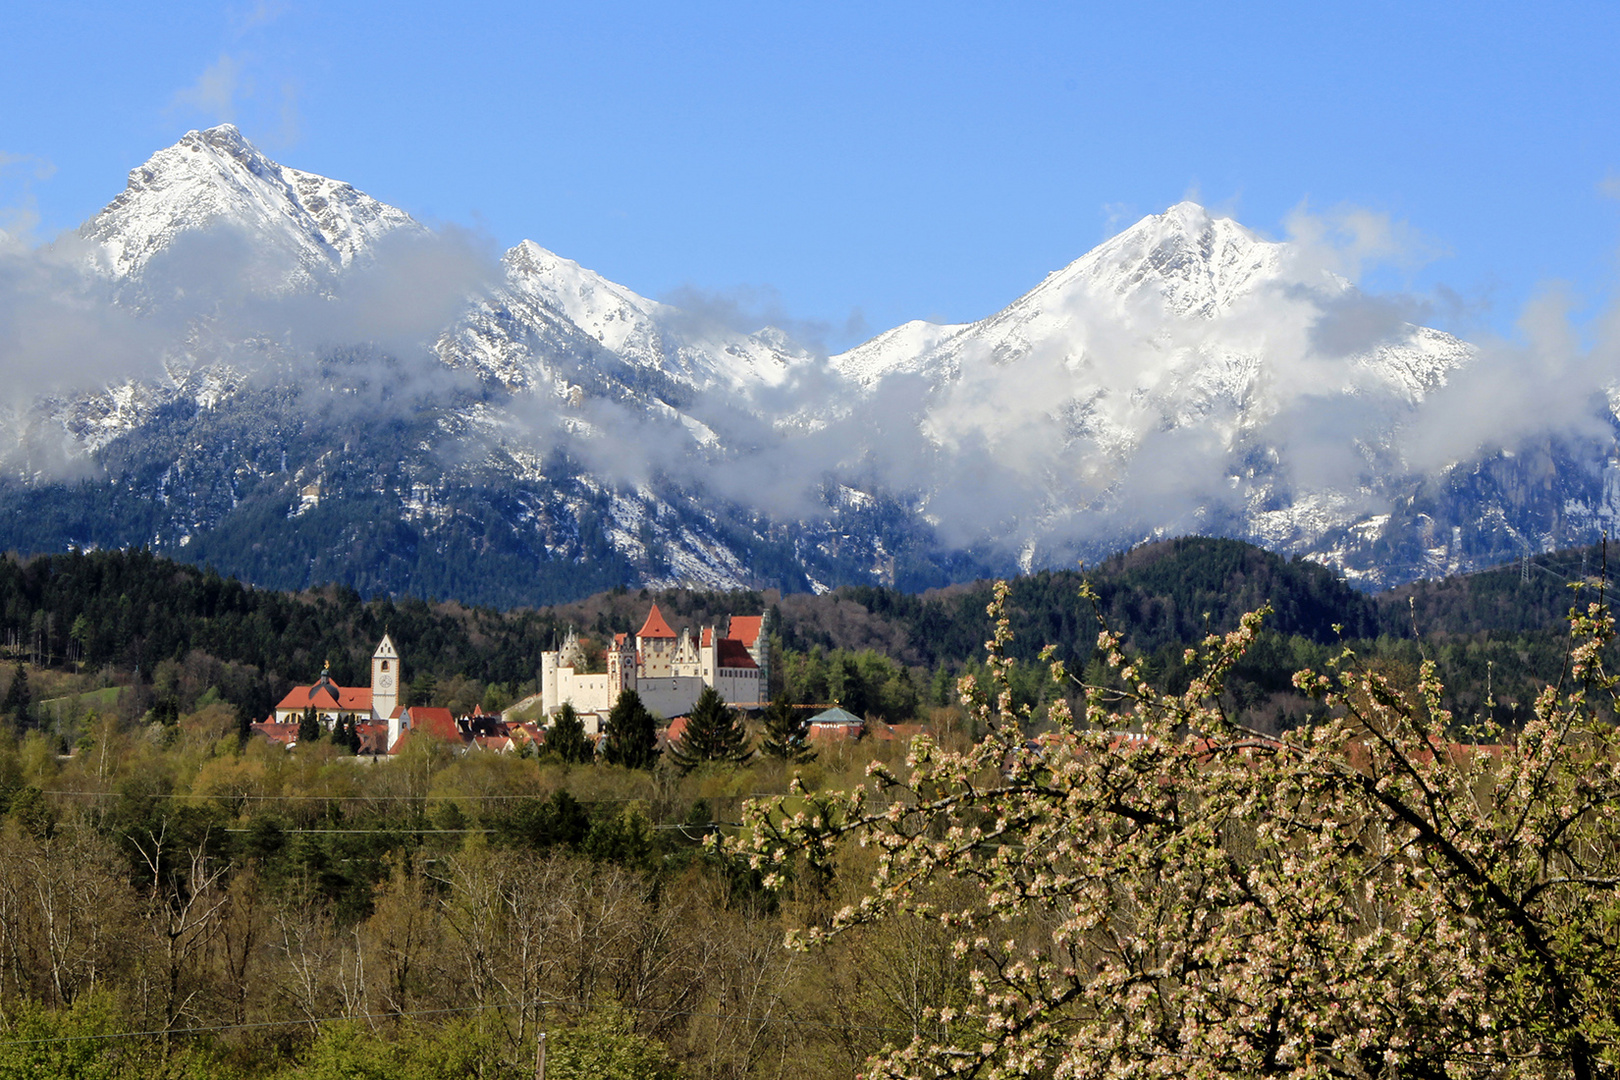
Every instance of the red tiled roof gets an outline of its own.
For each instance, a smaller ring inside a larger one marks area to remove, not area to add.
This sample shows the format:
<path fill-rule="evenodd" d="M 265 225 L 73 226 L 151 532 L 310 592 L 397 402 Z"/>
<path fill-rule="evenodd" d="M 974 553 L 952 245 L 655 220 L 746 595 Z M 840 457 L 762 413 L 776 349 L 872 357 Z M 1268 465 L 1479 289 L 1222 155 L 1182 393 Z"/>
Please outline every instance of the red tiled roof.
<path fill-rule="evenodd" d="M 758 640 L 763 622 L 763 616 L 733 616 L 730 621 L 730 636 L 738 640 L 747 648 L 752 648 Z"/>
<path fill-rule="evenodd" d="M 915 723 L 889 724 L 880 722 L 875 724 L 868 724 L 868 732 L 876 741 L 906 741 L 920 734 L 927 733 L 929 730 L 926 724 Z"/>
<path fill-rule="evenodd" d="M 758 666 L 742 642 L 734 638 L 720 639 L 718 651 L 718 666 L 724 668 L 736 668 L 757 669 Z"/>
<path fill-rule="evenodd" d="M 700 647 L 710 647 L 713 633 L 713 627 L 703 627 L 700 639 Z"/>
<path fill-rule="evenodd" d="M 448 741 L 457 742 L 463 741 L 462 734 L 449 709 L 440 707 L 413 707 L 408 708 L 411 730 L 416 733 L 429 734 Z"/>
<path fill-rule="evenodd" d="M 347 688 L 324 682 L 309 686 L 296 686 L 276 705 L 277 710 L 302 709 L 312 706 L 319 710 L 370 712 L 372 708 L 372 690 L 368 688 Z"/>
<path fill-rule="evenodd" d="M 271 741 L 282 744 L 289 744 L 297 741 L 299 723 L 277 723 L 273 719 L 252 724 L 251 729 L 255 732 L 264 736 Z"/>
<path fill-rule="evenodd" d="M 360 754 L 383 754 L 387 753 L 388 725 L 384 723 L 366 723 L 360 722 L 355 724 L 355 729 L 360 739 Z"/>
<path fill-rule="evenodd" d="M 676 638 L 675 634 L 664 619 L 655 602 L 643 626 L 636 636 L 640 638 Z"/>
<path fill-rule="evenodd" d="M 670 743 L 679 742 L 688 723 L 688 716 L 679 716 L 672 719 L 665 733 L 666 741 Z"/>

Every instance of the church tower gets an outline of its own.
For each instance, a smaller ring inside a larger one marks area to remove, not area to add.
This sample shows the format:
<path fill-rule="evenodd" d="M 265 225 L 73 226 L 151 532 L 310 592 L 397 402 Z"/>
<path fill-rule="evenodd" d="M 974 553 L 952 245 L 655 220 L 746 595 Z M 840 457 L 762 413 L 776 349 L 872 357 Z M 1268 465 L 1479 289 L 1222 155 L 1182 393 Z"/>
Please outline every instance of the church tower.
<path fill-rule="evenodd" d="M 372 706 L 373 719 L 386 721 L 394 713 L 400 702 L 400 686 L 403 676 L 397 650 L 386 632 L 372 659 L 371 674 Z"/>

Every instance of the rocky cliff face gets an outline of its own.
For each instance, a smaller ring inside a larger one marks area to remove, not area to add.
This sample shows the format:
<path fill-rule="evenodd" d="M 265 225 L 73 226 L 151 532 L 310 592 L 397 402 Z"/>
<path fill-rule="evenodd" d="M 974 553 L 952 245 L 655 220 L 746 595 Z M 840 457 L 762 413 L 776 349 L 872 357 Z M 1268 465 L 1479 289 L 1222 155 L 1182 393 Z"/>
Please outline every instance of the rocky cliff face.
<path fill-rule="evenodd" d="M 1452 383 L 1470 378 L 1477 351 L 1452 336 L 1406 322 L 1340 277 L 1307 245 L 1270 242 L 1189 202 L 1144 220 L 1049 277 L 1003 310 L 971 325 L 907 323 L 839 356 L 820 358 L 771 327 L 745 333 L 646 298 L 528 240 L 493 260 L 342 183 L 273 163 L 228 126 L 190 134 L 131 173 L 128 189 L 50 256 L 73 269 L 75 304 L 108 306 L 138 330 L 145 368 L 91 385 L 68 380 L 7 417 L 0 544 L 18 549 L 144 544 L 279 587 L 340 579 L 364 591 L 414 592 L 505 604 L 559 599 L 615 584 L 812 588 L 873 579 L 916 588 L 1017 566 L 1067 565 L 1152 537 L 1194 531 L 1236 536 L 1333 564 L 1368 586 L 1463 568 L 1593 536 L 1616 519 L 1611 410 L 1603 403 L 1589 424 L 1422 469 L 1409 451 Z"/>

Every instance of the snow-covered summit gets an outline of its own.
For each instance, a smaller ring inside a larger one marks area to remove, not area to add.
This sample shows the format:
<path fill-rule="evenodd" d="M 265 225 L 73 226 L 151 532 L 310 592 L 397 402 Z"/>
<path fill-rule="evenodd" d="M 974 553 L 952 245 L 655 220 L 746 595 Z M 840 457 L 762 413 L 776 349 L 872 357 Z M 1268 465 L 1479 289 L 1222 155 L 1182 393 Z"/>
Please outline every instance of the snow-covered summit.
<path fill-rule="evenodd" d="M 476 305 L 441 343 L 441 355 L 450 365 L 468 367 L 511 387 L 572 383 L 572 377 L 559 372 L 556 362 L 564 353 L 582 360 L 587 353 L 615 357 L 630 371 L 646 372 L 652 379 L 635 378 L 634 397 L 663 380 L 689 391 L 729 393 L 745 399 L 755 391 L 781 385 L 811 355 L 773 327 L 746 334 L 714 320 L 648 298 L 528 239 L 504 253 L 504 287 Z"/>
<path fill-rule="evenodd" d="M 283 166 L 262 155 L 233 125 L 225 124 L 202 131 L 192 131 L 130 172 L 127 187 L 117 198 L 81 228 L 80 235 L 101 247 L 103 270 L 123 279 L 140 273 L 154 256 L 170 247 L 180 235 L 226 225 L 244 230 L 255 243 L 292 258 L 288 286 L 326 270 L 350 266 L 380 237 L 397 229 L 422 229 L 406 212 L 369 197 L 346 183 Z"/>
<path fill-rule="evenodd" d="M 1219 369 L 1235 374 L 1244 385 L 1227 385 L 1222 393 L 1236 403 L 1269 357 L 1297 354 L 1309 348 L 1308 338 L 1323 299 L 1342 298 L 1354 292 L 1348 282 L 1319 270 L 1302 269 L 1289 243 L 1265 240 L 1230 218 L 1215 216 L 1191 201 L 1144 218 L 1054 273 L 997 313 L 964 327 L 909 322 L 832 359 L 834 367 L 866 387 L 890 372 L 913 372 L 943 384 L 960 378 L 966 366 L 1004 369 L 1027 358 L 1068 370 L 1081 391 L 1098 388 L 1135 394 L 1195 383 L 1210 387 L 1210 373 Z M 1395 340 L 1370 343 L 1360 368 L 1418 397 L 1466 357 L 1466 347 L 1445 334 L 1412 325 Z"/>
<path fill-rule="evenodd" d="M 1079 285 L 1096 295 L 1111 294 L 1125 300 L 1146 289 L 1163 301 L 1167 313 L 1180 318 L 1212 318 L 1230 309 L 1235 300 L 1277 277 L 1284 260 L 1286 245 L 1263 240 L 1231 218 L 1213 217 L 1201 205 L 1185 200 L 1159 215 L 1148 216 L 1052 276 L 1013 306 L 1031 305 L 1050 295 L 1061 295 Z"/>

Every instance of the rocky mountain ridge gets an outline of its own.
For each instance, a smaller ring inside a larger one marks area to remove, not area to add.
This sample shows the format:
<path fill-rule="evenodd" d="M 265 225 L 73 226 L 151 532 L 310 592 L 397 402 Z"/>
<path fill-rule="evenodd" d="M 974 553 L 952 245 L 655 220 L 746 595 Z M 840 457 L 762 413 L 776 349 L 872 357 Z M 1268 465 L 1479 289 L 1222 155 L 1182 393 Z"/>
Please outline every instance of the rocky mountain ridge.
<path fill-rule="evenodd" d="M 226 126 L 190 134 L 131 173 L 127 190 L 79 231 L 85 291 L 172 333 L 161 339 L 161 374 L 60 389 L 12 418 L 0 542 L 17 549 L 146 545 L 284 588 L 336 579 L 366 591 L 415 592 L 493 603 L 545 602 L 616 584 L 819 589 L 850 581 L 925 587 L 992 572 L 1067 565 L 1155 537 L 1197 532 L 1240 537 L 1327 563 L 1370 587 L 1583 541 L 1620 515 L 1602 438 L 1549 436 L 1423 474 L 1407 466 L 1405 442 L 1436 394 L 1471 370 L 1476 350 L 1453 337 L 1391 316 L 1303 243 L 1271 241 L 1189 202 L 1145 219 L 1053 274 L 1000 312 L 970 324 L 907 323 L 827 359 L 769 327 L 747 332 L 640 295 L 528 240 L 489 263 L 347 184 L 278 165 Z"/>

